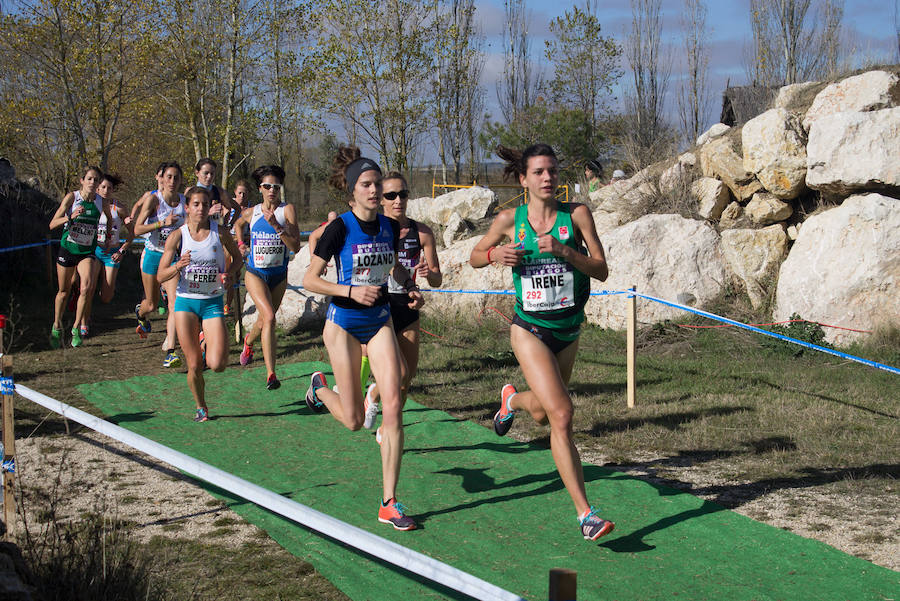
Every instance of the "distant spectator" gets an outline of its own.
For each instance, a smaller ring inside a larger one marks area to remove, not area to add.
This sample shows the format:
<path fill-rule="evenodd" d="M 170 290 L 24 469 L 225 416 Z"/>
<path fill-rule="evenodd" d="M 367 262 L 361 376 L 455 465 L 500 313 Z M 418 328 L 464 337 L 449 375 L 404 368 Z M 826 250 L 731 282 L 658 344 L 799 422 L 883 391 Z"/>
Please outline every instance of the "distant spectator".
<path fill-rule="evenodd" d="M 585 177 L 588 183 L 588 192 L 591 193 L 604 186 L 602 179 L 603 175 L 603 168 L 601 163 L 596 159 L 594 159 L 585 164 Z"/>
<path fill-rule="evenodd" d="M 625 172 L 617 169 L 613 171 L 612 177 L 610 181 L 611 184 L 617 181 L 623 180 L 627 179 Z"/>

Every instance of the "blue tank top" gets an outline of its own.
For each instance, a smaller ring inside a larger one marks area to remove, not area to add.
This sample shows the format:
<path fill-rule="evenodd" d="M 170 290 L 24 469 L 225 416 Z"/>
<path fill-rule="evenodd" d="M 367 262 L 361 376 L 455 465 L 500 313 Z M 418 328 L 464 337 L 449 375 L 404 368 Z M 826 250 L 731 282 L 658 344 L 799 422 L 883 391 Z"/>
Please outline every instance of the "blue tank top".
<path fill-rule="evenodd" d="M 389 219 L 381 214 L 376 215 L 380 225 L 378 233 L 374 236 L 364 233 L 352 212 L 348 211 L 340 216 L 344 223 L 347 232 L 343 247 L 335 257 L 337 268 L 338 283 L 342 285 L 365 286 L 385 286 L 395 261 L 395 250 L 393 246 L 394 235 Z"/>
<path fill-rule="evenodd" d="M 288 249 L 274 228 L 262 215 L 262 203 L 254 206 L 250 226 L 250 238 L 249 267 L 273 275 L 286 271 L 289 259 Z M 287 224 L 284 215 L 284 207 L 286 206 L 283 202 L 275 211 L 275 219 L 283 228 Z"/>

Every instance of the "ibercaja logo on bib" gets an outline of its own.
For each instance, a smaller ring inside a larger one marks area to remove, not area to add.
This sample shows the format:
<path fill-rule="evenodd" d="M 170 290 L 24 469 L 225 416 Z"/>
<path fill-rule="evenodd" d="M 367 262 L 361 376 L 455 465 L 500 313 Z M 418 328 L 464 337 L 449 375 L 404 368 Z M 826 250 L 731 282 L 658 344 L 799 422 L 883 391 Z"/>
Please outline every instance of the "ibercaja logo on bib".
<path fill-rule="evenodd" d="M 558 229 L 559 238 L 562 242 L 563 241 L 567 240 L 569 237 L 569 231 L 568 226 L 560 226 Z"/>

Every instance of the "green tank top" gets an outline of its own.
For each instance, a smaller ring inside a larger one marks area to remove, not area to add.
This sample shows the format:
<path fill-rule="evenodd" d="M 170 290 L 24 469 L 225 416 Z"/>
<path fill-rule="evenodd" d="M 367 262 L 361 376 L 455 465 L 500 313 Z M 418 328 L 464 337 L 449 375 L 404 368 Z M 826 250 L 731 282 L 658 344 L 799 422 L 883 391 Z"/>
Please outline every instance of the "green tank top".
<path fill-rule="evenodd" d="M 590 295 L 590 278 L 562 258 L 538 251 L 538 235 L 531 226 L 527 217 L 527 204 L 517 207 L 515 214 L 515 240 L 526 252 L 521 264 L 513 268 L 513 277 L 516 293 L 516 313 L 524 320 L 535 325 L 561 331 L 576 331 L 584 319 L 584 307 Z M 548 233 L 565 245 L 583 253 L 572 222 L 573 204 L 557 203 L 557 214 L 555 223 Z"/>
<path fill-rule="evenodd" d="M 102 211 L 102 200 L 96 194 L 93 202 L 84 200 L 78 191 L 76 191 L 72 209 L 79 205 L 84 208 L 84 212 L 69 222 L 62 236 L 60 245 L 72 254 L 81 255 L 93 253 L 97 243 L 97 233 L 98 225 Z"/>

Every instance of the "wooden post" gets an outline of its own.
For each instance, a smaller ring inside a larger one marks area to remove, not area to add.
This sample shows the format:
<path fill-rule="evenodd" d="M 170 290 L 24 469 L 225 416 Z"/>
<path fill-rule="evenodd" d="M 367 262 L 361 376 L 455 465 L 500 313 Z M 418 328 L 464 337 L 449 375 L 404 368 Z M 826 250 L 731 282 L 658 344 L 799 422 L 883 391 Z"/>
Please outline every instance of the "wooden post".
<path fill-rule="evenodd" d="M 14 482 L 15 448 L 13 394 L 2 394 L 2 440 L 3 446 L 2 461 L 4 466 L 2 474 L 3 496 L 3 518 L 6 525 L 6 540 L 14 540 L 16 511 L 14 495 Z M 2 377 L 7 378 L 13 378 L 12 359 L 9 355 L 3 354 L 0 358 L 2 365 Z M 0 337 L 2 337 L 2 330 L 0 330 Z M 8 470 L 6 466 L 11 466 Z"/>
<path fill-rule="evenodd" d="M 635 405 L 636 380 L 635 373 L 635 362 L 636 354 L 635 341 L 636 319 L 636 296 L 632 294 L 628 297 L 627 318 L 627 407 L 632 409 Z M 634 292 L 637 288 L 633 286 L 629 289 Z"/>
<path fill-rule="evenodd" d="M 549 601 L 576 601 L 577 577 L 577 572 L 573 570 L 556 568 L 550 570 L 549 590 Z"/>

